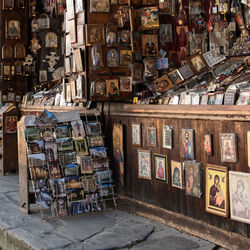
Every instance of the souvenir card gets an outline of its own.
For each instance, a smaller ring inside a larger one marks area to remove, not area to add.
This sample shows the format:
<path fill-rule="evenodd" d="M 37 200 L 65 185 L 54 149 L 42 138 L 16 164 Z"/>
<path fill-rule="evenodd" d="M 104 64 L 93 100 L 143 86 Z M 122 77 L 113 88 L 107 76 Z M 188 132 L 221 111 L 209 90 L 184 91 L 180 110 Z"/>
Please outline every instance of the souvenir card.
<path fill-rule="evenodd" d="M 48 168 L 45 166 L 41 166 L 43 167 L 31 167 L 29 168 L 32 181 L 33 180 L 39 180 L 48 178 L 49 176 Z"/>
<path fill-rule="evenodd" d="M 21 37 L 21 31 L 20 24 L 20 20 L 6 20 L 6 38 L 9 39 L 20 39 Z"/>
<path fill-rule="evenodd" d="M 119 45 L 130 45 L 131 41 L 130 34 L 130 30 L 123 30 L 119 31 L 118 35 L 119 35 L 118 37 Z"/>
<path fill-rule="evenodd" d="M 83 156 L 89 155 L 88 147 L 86 138 L 83 138 L 79 139 L 75 139 L 74 142 L 75 140 L 75 145 L 76 151 L 78 155 L 85 155 Z"/>
<path fill-rule="evenodd" d="M 69 202 L 73 202 L 83 200 L 84 198 L 84 190 L 82 189 L 76 188 L 78 189 L 68 189 L 67 192 L 67 197 Z"/>
<path fill-rule="evenodd" d="M 140 9 L 131 9 L 129 10 L 130 18 L 130 25 L 131 31 L 136 31 L 140 30 L 141 24 L 141 18 Z"/>
<path fill-rule="evenodd" d="M 36 193 L 36 204 L 46 209 L 48 209 L 51 207 L 53 199 L 52 200 L 52 195 L 48 187 L 48 184 L 46 180 L 40 179 L 41 180 L 33 181 L 34 185 L 34 189 Z"/>
<path fill-rule="evenodd" d="M 96 188 L 96 181 L 94 176 L 84 176 L 82 182 L 83 180 L 84 191 L 89 193 L 91 192 L 95 192 Z"/>
<path fill-rule="evenodd" d="M 164 125 L 163 128 L 163 148 L 172 149 L 173 147 L 173 127 L 168 125 Z"/>
<path fill-rule="evenodd" d="M 99 136 L 89 136 L 88 139 L 88 143 L 89 147 L 97 147 L 104 146 L 104 143 L 103 136 L 97 135 Z"/>
<path fill-rule="evenodd" d="M 41 132 L 39 128 L 37 128 L 33 127 L 35 128 L 26 128 L 24 131 L 25 138 L 26 142 L 34 141 L 38 141 L 41 140 L 41 136 L 40 132 Z"/>
<path fill-rule="evenodd" d="M 106 88 L 107 96 L 110 97 L 119 96 L 119 80 L 117 79 L 114 79 L 110 80 L 106 80 Z"/>
<path fill-rule="evenodd" d="M 194 130 L 192 129 L 182 129 L 181 134 L 181 155 L 183 158 L 193 160 L 194 158 Z"/>
<path fill-rule="evenodd" d="M 119 53 L 118 49 L 114 48 L 110 48 L 112 49 L 108 49 L 107 54 L 107 66 L 110 67 L 118 67 L 119 65 Z"/>
<path fill-rule="evenodd" d="M 193 76 L 194 74 L 192 70 L 188 64 L 185 65 L 178 69 L 184 79 L 185 80 Z"/>
<path fill-rule="evenodd" d="M 225 92 L 224 101 L 224 105 L 234 105 L 235 103 L 235 99 L 236 93 L 232 91 L 227 91 Z"/>
<path fill-rule="evenodd" d="M 155 127 L 147 127 L 147 146 L 152 146 L 156 147 L 157 141 L 157 131 Z"/>
<path fill-rule="evenodd" d="M 145 56 L 157 56 L 158 54 L 158 35 L 142 35 L 142 55 Z"/>
<path fill-rule="evenodd" d="M 98 44 L 94 45 L 91 49 L 91 58 L 92 66 L 94 70 L 99 69 L 103 67 L 103 60 L 102 49 L 101 45 Z"/>
<path fill-rule="evenodd" d="M 237 160 L 237 152 L 236 141 L 236 137 L 234 133 L 220 133 L 219 138 L 220 136 L 220 143 L 221 161 L 224 162 L 236 162 Z"/>
<path fill-rule="evenodd" d="M 45 144 L 45 148 L 46 158 L 48 162 L 53 162 L 57 160 L 58 160 L 57 148 L 57 144 L 54 142 L 46 142 Z"/>
<path fill-rule="evenodd" d="M 159 29 L 159 20 L 158 7 L 145 7 L 140 9 L 141 13 L 141 19 L 142 29 L 144 30 Z"/>
<path fill-rule="evenodd" d="M 156 58 L 148 57 L 147 57 L 143 60 L 144 64 L 144 75 L 146 78 L 149 77 L 157 77 L 158 75 L 158 73 L 156 69 L 156 60 L 157 62 Z"/>
<path fill-rule="evenodd" d="M 97 44 L 104 45 L 105 43 L 105 38 L 104 25 L 102 24 L 88 24 L 84 26 L 86 27 L 86 42 L 88 46 L 93 46 L 91 45 Z"/>
<path fill-rule="evenodd" d="M 177 69 L 173 71 L 168 74 L 169 78 L 170 78 L 174 85 L 177 85 L 184 81 L 184 79 L 180 73 L 178 69 Z"/>
<path fill-rule="evenodd" d="M 108 170 L 109 168 L 109 163 L 108 159 L 96 159 L 92 160 L 92 162 L 94 171 Z"/>
<path fill-rule="evenodd" d="M 84 2 L 86 1 L 80 0 L 75 0 L 75 13 L 77 14 L 83 11 L 84 11 Z"/>
<path fill-rule="evenodd" d="M 85 132 L 82 120 L 79 120 L 75 121 L 71 121 L 72 130 L 72 134 L 73 138 L 85 137 L 86 133 L 85 135 Z"/>
<path fill-rule="evenodd" d="M 92 160 L 90 156 L 77 156 L 77 161 L 80 166 L 81 170 L 81 174 L 85 175 L 86 174 L 91 174 L 93 173 L 93 169 Z"/>
<path fill-rule="evenodd" d="M 135 53 L 135 52 L 140 53 L 141 51 L 141 33 L 137 31 L 133 31 L 132 33 L 131 31 L 131 42 L 132 52 Z"/>
<path fill-rule="evenodd" d="M 61 139 L 57 139 L 56 141 L 58 145 L 58 151 L 73 151 L 74 147 L 73 146 L 73 142 L 72 138 L 59 138 Z"/>
<path fill-rule="evenodd" d="M 101 185 L 107 183 L 113 183 L 112 172 L 112 170 L 107 170 L 103 171 L 100 171 L 95 173 L 96 184 L 99 185 Z"/>
<path fill-rule="evenodd" d="M 74 19 L 75 17 L 75 11 L 74 0 L 66 0 L 67 16 L 68 20 Z"/>
<path fill-rule="evenodd" d="M 113 17 L 115 21 L 119 27 L 124 27 L 129 21 L 129 12 L 130 8 L 127 6 L 122 6 L 114 12 L 113 13 Z"/>
<path fill-rule="evenodd" d="M 86 45 L 85 44 L 85 27 L 82 23 L 81 25 L 77 25 L 77 38 L 78 46 Z"/>
<path fill-rule="evenodd" d="M 118 43 L 118 32 L 117 27 L 106 27 L 106 45 L 109 46 L 117 45 Z"/>
<path fill-rule="evenodd" d="M 132 65 L 132 75 L 133 81 L 142 81 L 143 68 L 143 64 L 141 63 L 136 63 Z"/>
<path fill-rule="evenodd" d="M 204 135 L 204 154 L 207 156 L 212 156 L 213 152 L 213 138 L 211 134 L 208 134 Z"/>
<path fill-rule="evenodd" d="M 71 135 L 69 127 L 66 125 L 61 125 L 63 126 L 59 126 L 55 128 L 56 139 L 57 138 L 62 138 L 71 137 Z"/>
<path fill-rule="evenodd" d="M 15 1 L 13 0 L 4 0 L 3 3 L 3 10 L 10 10 L 14 9 L 14 7 Z"/>
<path fill-rule="evenodd" d="M 160 46 L 165 48 L 166 44 L 173 43 L 174 39 L 173 41 L 173 29 L 172 24 L 161 24 L 160 27 Z"/>
<path fill-rule="evenodd" d="M 90 0 L 90 13 L 91 13 L 100 12 L 98 13 L 105 12 L 110 12 L 110 5 L 109 0 Z"/>
<path fill-rule="evenodd" d="M 189 61 L 192 68 L 194 72 L 198 74 L 203 72 L 207 70 L 208 68 L 208 66 L 205 60 L 202 56 L 202 55 L 198 53 L 199 54 L 196 54 L 190 57 Z"/>
<path fill-rule="evenodd" d="M 120 49 L 119 53 L 120 55 L 120 65 L 123 66 L 128 66 L 132 64 L 132 51 L 128 49 Z"/>
<path fill-rule="evenodd" d="M 172 186 L 180 189 L 184 189 L 184 174 L 183 167 L 181 162 L 173 161 L 172 159 L 171 164 L 171 174 Z"/>
<path fill-rule="evenodd" d="M 72 44 L 77 43 L 77 39 L 76 28 L 76 24 L 75 19 L 71 20 L 69 22 L 69 29 L 70 43 Z"/>
<path fill-rule="evenodd" d="M 79 174 L 79 169 L 78 164 L 74 163 L 71 163 L 64 166 L 64 175 L 67 176 L 78 176 Z"/>
<path fill-rule="evenodd" d="M 206 167 L 206 193 L 205 197 L 206 203 L 206 210 L 208 213 L 212 213 L 220 216 L 227 217 L 228 215 L 229 210 L 228 197 L 228 168 L 226 167 L 219 166 L 207 164 Z"/>
<path fill-rule="evenodd" d="M 50 179 L 57 179 L 62 178 L 62 175 L 60 166 L 58 162 L 56 161 L 50 161 L 48 164 L 49 173 L 50 177 Z"/>
<path fill-rule="evenodd" d="M 101 95 L 101 96 L 106 94 L 106 82 L 103 80 L 97 80 L 91 83 L 91 90 L 92 96 L 97 95 Z"/>
<path fill-rule="evenodd" d="M 160 11 L 165 13 L 166 14 L 174 16 L 175 14 L 175 1 L 173 0 L 159 0 L 159 5 Z"/>
<path fill-rule="evenodd" d="M 42 153 L 43 148 L 44 146 L 44 142 L 40 140 L 41 141 L 28 141 L 27 144 L 27 153 L 30 154 L 38 154 Z"/>
<path fill-rule="evenodd" d="M 203 164 L 189 161 L 186 161 L 184 162 L 185 166 L 185 177 L 186 191 L 186 195 L 189 195 L 194 197 L 201 198 L 202 194 L 202 165 Z"/>
<path fill-rule="evenodd" d="M 250 174 L 248 173 L 239 172 L 233 171 L 229 171 L 229 182 L 230 204 L 230 209 L 231 219 L 239 221 L 245 223 L 250 224 L 250 216 L 249 212 L 250 208 Z"/>
<path fill-rule="evenodd" d="M 131 127 L 132 129 L 132 145 L 135 146 L 141 146 L 141 124 L 139 123 L 132 123 Z"/>
<path fill-rule="evenodd" d="M 99 122 L 87 122 L 89 123 L 85 123 L 85 130 L 87 135 L 89 136 L 100 135 L 102 134 L 101 129 L 101 123 Z"/>
<path fill-rule="evenodd" d="M 162 181 L 168 183 L 168 162 L 167 157 L 166 155 L 154 154 L 155 164 L 155 176 L 156 180 Z"/>
<path fill-rule="evenodd" d="M 250 103 L 250 92 L 244 91 L 246 92 L 242 91 L 241 91 L 237 101 L 236 104 L 237 105 L 249 105 Z"/>
<path fill-rule="evenodd" d="M 73 163 L 71 162 L 76 162 L 76 152 L 72 151 L 74 152 L 58 152 L 58 156 L 60 164 L 63 165 Z"/>
<path fill-rule="evenodd" d="M 147 150 L 144 150 L 138 149 L 138 178 L 151 180 L 151 152 Z"/>
<path fill-rule="evenodd" d="M 90 154 L 92 157 L 96 158 L 100 157 L 101 158 L 105 158 L 107 157 L 107 153 L 105 147 L 92 147 L 94 148 L 89 148 Z"/>
<path fill-rule="evenodd" d="M 132 92 L 132 77 L 120 77 L 119 82 L 120 80 L 120 92 Z"/>
<path fill-rule="evenodd" d="M 216 105 L 222 105 L 223 103 L 224 93 L 218 93 L 217 95 L 216 93 L 215 104 Z"/>
<path fill-rule="evenodd" d="M 79 176 L 69 176 L 64 178 L 65 182 L 65 186 L 67 190 L 70 189 L 74 189 L 83 188 L 84 184 L 83 186 L 82 178 Z"/>
<path fill-rule="evenodd" d="M 46 165 L 46 163 L 45 154 L 43 153 L 39 154 L 29 154 L 28 157 L 29 166 L 32 167 L 41 167 Z"/>
<path fill-rule="evenodd" d="M 57 216 L 62 217 L 64 217 L 69 215 L 68 211 L 68 207 L 67 200 L 66 198 L 60 198 L 62 199 L 57 199 L 56 204 L 56 212 Z"/>

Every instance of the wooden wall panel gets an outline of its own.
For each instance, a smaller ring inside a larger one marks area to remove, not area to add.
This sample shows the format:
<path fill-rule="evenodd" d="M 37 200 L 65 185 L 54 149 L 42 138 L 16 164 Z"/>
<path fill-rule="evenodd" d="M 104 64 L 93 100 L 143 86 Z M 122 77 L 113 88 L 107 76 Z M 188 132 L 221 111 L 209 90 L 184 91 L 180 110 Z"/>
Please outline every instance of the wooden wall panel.
<path fill-rule="evenodd" d="M 168 210 L 176 212 L 205 222 L 229 232 L 235 232 L 245 237 L 249 237 L 250 231 L 250 226 L 243 223 L 234 221 L 229 218 L 225 218 L 205 212 L 205 164 L 214 164 L 223 166 L 227 166 L 230 170 L 246 172 L 250 172 L 247 163 L 247 146 L 246 139 L 247 131 L 250 130 L 250 123 L 242 121 L 232 121 L 196 119 L 180 119 L 158 118 L 146 115 L 134 116 L 127 114 L 126 116 L 112 115 L 107 121 L 107 142 L 112 142 L 112 133 L 113 123 L 121 121 L 124 125 L 124 140 L 125 176 L 125 185 L 121 193 L 131 198 L 156 205 Z M 185 191 L 172 187 L 171 182 L 171 160 L 183 161 L 181 154 L 180 143 L 181 128 L 187 128 L 194 129 L 195 145 L 195 161 L 203 163 L 203 196 L 199 199 L 185 195 Z M 138 179 L 138 159 L 137 155 L 138 147 L 132 146 L 131 129 L 132 122 L 140 122 L 142 125 L 142 145 L 141 149 L 147 149 L 151 150 L 152 167 L 152 180 L 146 180 Z M 237 145 L 238 155 L 238 159 L 237 163 L 221 163 L 219 133 L 236 132 L 238 140 Z M 160 182 L 155 179 L 154 158 L 155 153 L 168 155 L 168 184 Z M 171 125 L 174 127 L 173 138 L 173 150 L 162 148 L 162 131 L 163 125 Z M 153 126 L 157 128 L 157 147 L 148 147 L 146 139 L 146 127 Z M 205 134 L 213 134 L 213 146 L 214 152 L 212 156 L 207 157 L 204 153 L 204 147 L 203 143 Z M 115 178 L 118 179 L 118 171 L 114 170 Z M 112 160 L 112 147 L 109 155 Z"/>

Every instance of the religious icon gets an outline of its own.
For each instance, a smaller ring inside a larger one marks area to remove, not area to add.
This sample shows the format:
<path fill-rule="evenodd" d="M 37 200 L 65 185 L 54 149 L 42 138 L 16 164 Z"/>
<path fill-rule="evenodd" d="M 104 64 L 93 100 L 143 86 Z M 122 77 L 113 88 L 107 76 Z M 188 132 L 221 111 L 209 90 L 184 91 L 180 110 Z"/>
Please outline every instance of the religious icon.
<path fill-rule="evenodd" d="M 97 80 L 91 83 L 91 90 L 92 96 L 97 95 L 105 95 L 106 91 L 106 82 L 102 80 Z"/>
<path fill-rule="evenodd" d="M 13 92 L 8 92 L 7 97 L 9 103 L 15 102 L 15 93 Z"/>
<path fill-rule="evenodd" d="M 3 8 L 4 10 L 8 10 L 9 9 L 10 10 L 14 8 L 14 0 L 3 0 Z"/>
<path fill-rule="evenodd" d="M 97 45 L 94 45 L 91 49 L 91 53 L 92 65 L 93 69 L 98 69 L 103 67 L 102 52 L 102 48 L 101 46 L 96 44 Z"/>
<path fill-rule="evenodd" d="M 189 161 L 185 161 L 185 175 L 186 191 L 186 195 L 189 195 L 195 197 L 200 198 L 202 194 L 202 168 L 201 163 L 198 163 Z"/>
<path fill-rule="evenodd" d="M 174 15 L 175 13 L 175 0 L 159 0 L 159 5 L 160 11 L 162 11 L 165 13 L 163 14 Z"/>
<path fill-rule="evenodd" d="M 17 133 L 17 127 L 18 117 L 16 116 L 6 116 L 5 121 L 5 132 L 8 134 Z"/>
<path fill-rule="evenodd" d="M 250 224 L 250 197 L 249 193 L 250 187 L 250 174 L 248 173 L 239 172 L 233 171 L 229 171 L 229 183 L 230 203 L 231 219 Z"/>
<path fill-rule="evenodd" d="M 208 66 L 205 60 L 202 56 L 201 54 L 196 54 L 192 56 L 191 56 L 189 60 L 190 63 L 193 69 L 196 73 L 200 73 L 206 70 L 207 68 L 208 70 Z"/>
<path fill-rule="evenodd" d="M 44 13 L 40 15 L 37 22 L 38 22 L 38 25 L 39 29 L 49 29 L 50 27 L 50 19 L 48 15 Z"/>
<path fill-rule="evenodd" d="M 168 74 L 169 78 L 170 78 L 174 85 L 177 85 L 184 81 L 184 79 L 180 73 L 178 69 L 177 69 L 173 71 Z"/>
<path fill-rule="evenodd" d="M 139 123 L 132 123 L 132 127 L 131 125 L 132 131 L 131 130 L 132 135 L 132 145 L 135 146 L 141 146 L 141 124 Z"/>
<path fill-rule="evenodd" d="M 120 91 L 123 92 L 132 92 L 132 77 L 120 77 Z"/>
<path fill-rule="evenodd" d="M 136 63 L 132 65 L 132 75 L 133 81 L 140 81 L 142 80 L 143 68 L 143 64 L 141 63 Z"/>
<path fill-rule="evenodd" d="M 167 157 L 166 155 L 154 154 L 155 164 L 155 176 L 156 180 L 159 180 L 168 183 L 168 164 Z"/>
<path fill-rule="evenodd" d="M 117 49 L 113 48 L 112 48 L 108 50 L 107 55 L 107 66 L 110 67 L 118 67 L 119 65 L 119 53 Z"/>
<path fill-rule="evenodd" d="M 188 64 L 185 65 L 178 69 L 184 79 L 185 80 L 193 76 L 194 74 L 192 70 Z"/>
<path fill-rule="evenodd" d="M 14 39 L 22 37 L 21 36 L 20 25 L 20 21 L 18 20 L 8 20 L 6 24 L 7 28 L 6 26 L 6 38 L 14 38 Z"/>
<path fill-rule="evenodd" d="M 90 24 L 86 25 L 86 42 L 88 46 L 94 45 L 95 44 L 99 44 L 103 45 L 105 44 L 105 40 L 104 25 L 102 24 Z"/>
<path fill-rule="evenodd" d="M 119 96 L 119 83 L 118 79 L 115 79 L 111 80 L 106 80 L 106 84 L 107 94 L 108 97 Z"/>
<path fill-rule="evenodd" d="M 234 133 L 220 133 L 220 142 L 221 160 L 223 162 L 235 162 L 237 161 L 236 144 L 236 137 Z"/>
<path fill-rule="evenodd" d="M 156 58 L 151 57 L 147 57 L 143 60 L 144 64 L 144 77 L 147 78 L 156 78 L 158 75 L 158 71 L 156 69 Z"/>
<path fill-rule="evenodd" d="M 155 29 L 159 29 L 159 20 L 158 7 L 143 7 L 145 8 L 141 8 L 141 17 L 142 29 L 145 30 Z"/>
<path fill-rule="evenodd" d="M 120 182 L 123 186 L 124 182 L 124 161 L 123 142 L 123 125 L 119 123 L 115 123 L 113 129 L 113 153 L 115 162 L 115 166 L 119 169 L 119 174 Z"/>
<path fill-rule="evenodd" d="M 158 54 L 158 35 L 142 35 L 142 55 L 145 56 L 157 56 Z"/>
<path fill-rule="evenodd" d="M 19 58 L 20 59 L 25 58 L 26 54 L 25 46 L 22 44 L 16 44 L 14 48 L 14 56 L 15 58 Z"/>
<path fill-rule="evenodd" d="M 119 31 L 119 44 L 122 45 L 129 45 L 130 43 L 130 31 L 128 30 L 123 30 Z"/>
<path fill-rule="evenodd" d="M 110 5 L 109 0 L 90 0 L 90 13 L 95 12 L 110 12 Z"/>
<path fill-rule="evenodd" d="M 120 8 L 113 13 L 113 17 L 115 20 L 118 26 L 121 27 L 125 26 L 125 25 L 129 20 L 129 9 L 131 9 L 127 6 L 121 6 Z"/>
<path fill-rule="evenodd" d="M 206 156 L 211 156 L 212 154 L 212 148 L 213 150 L 212 143 L 212 135 L 208 134 L 207 133 L 204 137 L 204 152 Z"/>
<path fill-rule="evenodd" d="M 57 40 L 57 36 L 54 32 L 51 32 L 47 33 L 45 38 L 46 44 L 46 48 L 57 48 L 58 44 Z"/>
<path fill-rule="evenodd" d="M 227 217 L 229 208 L 228 203 L 228 168 L 226 167 L 219 166 L 207 164 L 206 169 L 206 198 L 205 196 L 206 204 L 206 211 L 210 213 L 216 214 L 225 217 Z"/>
<path fill-rule="evenodd" d="M 106 45 L 116 45 L 117 43 L 117 28 L 115 27 L 106 27 Z"/>
<path fill-rule="evenodd" d="M 12 59 L 14 57 L 13 50 L 13 49 L 12 45 L 8 44 L 4 44 L 2 47 L 2 58 L 5 59 Z"/>
<path fill-rule="evenodd" d="M 151 152 L 147 150 L 140 150 L 139 148 L 138 153 L 138 178 L 151 180 Z"/>
<path fill-rule="evenodd" d="M 74 142 L 75 140 L 75 144 L 76 150 L 78 155 L 82 155 L 86 156 L 89 155 L 89 152 L 87 144 L 86 138 L 82 138 L 80 139 L 75 139 Z"/>
<path fill-rule="evenodd" d="M 183 189 L 184 187 L 184 176 L 183 167 L 181 162 L 177 162 L 172 160 L 171 163 L 171 172 L 172 186 L 178 188 Z"/>
<path fill-rule="evenodd" d="M 76 48 L 78 49 L 75 49 L 73 53 L 74 53 L 76 62 L 76 71 L 79 72 L 83 72 L 85 70 L 84 67 L 84 62 L 83 57 L 82 53 L 83 55 L 83 50 L 80 48 Z"/>
<path fill-rule="evenodd" d="M 150 146 L 155 146 L 156 148 L 157 141 L 157 137 L 156 128 L 154 127 L 147 127 L 147 145 Z"/>
<path fill-rule="evenodd" d="M 182 155 L 183 159 L 184 158 L 193 160 L 194 158 L 194 130 L 192 129 L 182 129 L 181 138 L 181 145 L 182 151 L 181 149 Z"/>
<path fill-rule="evenodd" d="M 15 68 L 15 75 L 22 75 L 23 74 L 22 69 L 23 64 L 22 63 L 21 61 L 16 61 L 14 62 Z"/>
<path fill-rule="evenodd" d="M 173 128 L 172 126 L 164 125 L 163 128 L 163 148 L 172 149 L 173 145 L 171 144 L 173 144 L 172 139 L 173 141 Z"/>
<path fill-rule="evenodd" d="M 160 27 L 160 46 L 164 47 L 166 44 L 167 43 L 172 43 L 173 41 L 173 31 L 172 24 L 161 24 Z"/>
<path fill-rule="evenodd" d="M 123 66 L 128 66 L 132 64 L 132 51 L 128 49 L 120 49 L 120 65 Z"/>

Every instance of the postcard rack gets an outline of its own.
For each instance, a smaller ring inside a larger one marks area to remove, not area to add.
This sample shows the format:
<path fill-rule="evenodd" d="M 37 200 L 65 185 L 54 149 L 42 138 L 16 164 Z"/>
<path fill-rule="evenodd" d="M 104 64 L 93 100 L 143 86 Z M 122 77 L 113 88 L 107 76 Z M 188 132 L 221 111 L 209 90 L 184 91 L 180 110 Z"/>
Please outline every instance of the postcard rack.
<path fill-rule="evenodd" d="M 39 118 L 33 117 L 33 124 L 31 124 L 24 129 L 24 135 L 27 147 L 27 161 L 34 194 L 42 219 L 47 219 L 56 216 L 64 216 L 97 212 L 107 208 L 106 202 L 112 200 L 116 209 L 116 199 L 113 184 L 112 172 L 109 168 L 109 163 L 102 133 L 101 124 L 98 120 L 98 116 L 93 114 L 93 121 L 85 114 L 85 121 L 78 116 L 71 116 L 76 120 L 56 120 L 56 116 L 46 110 L 42 114 Z"/>

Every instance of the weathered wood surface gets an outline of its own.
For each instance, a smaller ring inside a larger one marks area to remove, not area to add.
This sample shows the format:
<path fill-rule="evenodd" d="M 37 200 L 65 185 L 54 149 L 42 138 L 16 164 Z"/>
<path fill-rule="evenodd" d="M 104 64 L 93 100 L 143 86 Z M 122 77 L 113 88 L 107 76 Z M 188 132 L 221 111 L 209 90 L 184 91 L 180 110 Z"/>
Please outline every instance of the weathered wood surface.
<path fill-rule="evenodd" d="M 191 197 L 185 195 L 185 190 L 178 189 L 171 186 L 171 160 L 182 162 L 180 136 L 182 128 L 194 129 L 195 151 L 195 160 L 202 163 L 204 168 L 206 164 L 212 164 L 226 166 L 231 170 L 246 172 L 250 173 L 250 169 L 248 163 L 246 136 L 250 128 L 250 122 L 219 120 L 195 119 L 196 115 L 190 115 L 191 119 L 181 118 L 170 118 L 163 113 L 162 117 L 158 118 L 157 114 L 164 111 L 166 115 L 168 111 L 163 109 L 156 110 L 150 115 L 146 109 L 138 116 L 133 112 L 122 113 L 122 115 L 115 115 L 113 111 L 110 116 L 106 116 L 107 124 L 107 145 L 112 148 L 112 129 L 114 123 L 121 122 L 124 126 L 124 147 L 125 169 L 125 188 L 119 188 L 120 193 L 128 197 L 148 203 L 153 204 L 165 209 L 181 214 L 224 230 L 228 232 L 233 232 L 245 237 L 250 237 L 250 225 L 232 220 L 205 212 L 205 200 L 204 196 L 205 188 L 205 176 L 203 173 L 203 195 L 200 199 Z M 138 164 L 137 147 L 132 146 L 131 125 L 133 122 L 142 123 L 142 149 L 146 149 L 151 150 L 152 166 L 152 180 L 138 179 Z M 237 134 L 237 163 L 221 163 L 219 133 L 223 132 L 232 132 Z M 154 158 L 154 153 L 167 155 L 168 159 L 168 184 L 155 180 Z M 173 150 L 162 148 L 162 131 L 163 125 L 173 125 Z M 157 127 L 157 147 L 148 147 L 146 141 L 146 127 Z M 214 154 L 208 158 L 204 153 L 204 134 L 213 134 L 213 144 Z M 114 169 L 115 178 L 118 178 L 118 171 Z M 246 107 L 246 111 L 250 112 L 250 108 Z M 179 111 L 185 113 L 187 109 Z M 110 156 L 112 160 L 112 151 L 110 151 Z M 215 114 L 210 117 L 216 117 L 216 112 Z M 197 113 L 203 111 L 198 109 Z M 148 110 L 152 109 L 149 105 Z M 191 229 L 193 225 L 189 225 Z M 210 112 L 208 108 L 207 112 Z"/>

